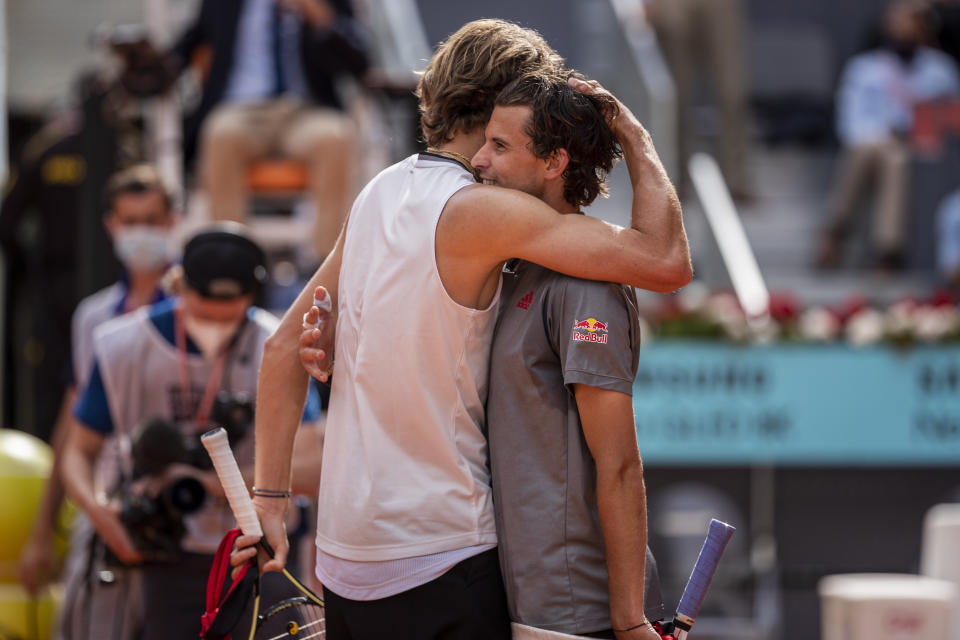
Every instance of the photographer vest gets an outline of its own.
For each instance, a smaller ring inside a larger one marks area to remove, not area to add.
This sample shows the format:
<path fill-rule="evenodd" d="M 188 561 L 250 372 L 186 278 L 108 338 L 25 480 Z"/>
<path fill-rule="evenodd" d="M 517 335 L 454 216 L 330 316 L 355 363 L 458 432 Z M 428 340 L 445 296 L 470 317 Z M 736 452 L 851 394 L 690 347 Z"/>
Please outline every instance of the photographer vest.
<path fill-rule="evenodd" d="M 484 421 L 489 351 L 499 292 L 489 307 L 480 311 L 459 305 L 450 298 L 441 281 L 435 261 L 435 230 L 444 206 L 453 194 L 476 181 L 458 162 L 422 153 L 414 155 L 379 173 L 358 196 L 348 220 L 339 283 L 336 358 L 327 423 L 319 501 L 317 545 L 324 553 L 346 560 L 367 562 L 397 560 L 496 542 Z"/>
<path fill-rule="evenodd" d="M 179 356 L 177 346 L 158 331 L 153 319 L 162 314 L 174 314 L 174 303 L 170 301 L 117 318 L 100 326 L 95 333 L 94 350 L 115 432 L 121 439 L 121 467 L 129 476 L 130 470 L 129 438 L 136 428 L 147 420 L 157 418 L 172 421 L 179 427 L 185 443 L 192 446 L 208 425 L 197 426 L 195 416 L 216 362 L 194 352 L 185 353 L 190 389 L 182 389 Z M 252 308 L 227 354 L 219 387 L 222 391 L 256 397 L 258 371 L 265 341 L 276 327 L 277 319 L 264 310 Z M 187 531 L 180 546 L 183 550 L 196 553 L 214 554 L 225 531 L 235 525 L 226 499 L 209 495 L 200 510 L 183 518 Z M 254 430 L 251 424 L 246 434 L 233 448 L 240 466 L 252 463 L 254 451 Z"/>
<path fill-rule="evenodd" d="M 71 328 L 72 381 L 79 395 L 83 392 L 95 360 L 94 353 L 94 334 L 97 327 L 123 314 L 126 301 L 129 291 L 125 275 L 121 280 L 83 299 L 78 305 L 72 317 Z M 97 461 L 95 486 L 98 492 L 104 493 L 109 490 L 117 477 L 118 469 L 116 468 L 118 456 L 117 441 L 113 438 L 108 438 Z M 154 295 L 154 304 L 167 298 L 162 289 L 158 288 Z"/>

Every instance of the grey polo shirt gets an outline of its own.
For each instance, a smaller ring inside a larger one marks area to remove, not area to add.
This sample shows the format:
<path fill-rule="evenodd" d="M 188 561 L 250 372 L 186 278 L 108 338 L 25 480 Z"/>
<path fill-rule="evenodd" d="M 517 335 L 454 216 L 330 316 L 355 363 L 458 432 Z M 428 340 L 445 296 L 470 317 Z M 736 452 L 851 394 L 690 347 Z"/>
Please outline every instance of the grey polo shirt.
<path fill-rule="evenodd" d="M 635 292 L 621 285 L 581 280 L 561 275 L 531 263 L 517 262 L 505 270 L 500 316 L 493 341 L 487 418 L 500 558 L 512 621 L 573 635 L 611 628 L 604 546 L 597 508 L 596 467 L 584 438 L 572 385 L 579 383 L 630 394 L 637 369 L 640 340 Z M 652 620 L 664 617 L 655 563 L 648 549 L 645 611 Z"/>

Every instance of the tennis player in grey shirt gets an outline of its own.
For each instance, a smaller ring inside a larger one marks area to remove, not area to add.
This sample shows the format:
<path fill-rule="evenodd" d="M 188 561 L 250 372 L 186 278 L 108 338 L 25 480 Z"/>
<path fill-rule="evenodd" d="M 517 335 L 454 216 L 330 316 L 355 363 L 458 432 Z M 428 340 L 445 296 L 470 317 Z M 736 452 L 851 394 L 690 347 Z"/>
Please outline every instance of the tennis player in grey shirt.
<path fill-rule="evenodd" d="M 572 278 L 524 261 L 511 261 L 505 270 L 499 318 L 492 348 L 487 418 L 499 551 L 511 619 L 516 623 L 557 632 L 619 639 L 660 638 L 648 621 L 663 618 L 663 605 L 653 559 L 646 547 L 646 511 L 642 464 L 636 439 L 631 397 L 640 344 L 635 291 L 622 285 Z M 620 152 L 604 117 L 614 117 L 620 105 L 607 92 L 585 95 L 571 89 L 565 79 L 528 76 L 511 83 L 501 92 L 486 131 L 486 142 L 471 162 L 484 182 L 525 191 L 544 200 L 560 212 L 575 215 L 605 190 L 604 179 Z"/>

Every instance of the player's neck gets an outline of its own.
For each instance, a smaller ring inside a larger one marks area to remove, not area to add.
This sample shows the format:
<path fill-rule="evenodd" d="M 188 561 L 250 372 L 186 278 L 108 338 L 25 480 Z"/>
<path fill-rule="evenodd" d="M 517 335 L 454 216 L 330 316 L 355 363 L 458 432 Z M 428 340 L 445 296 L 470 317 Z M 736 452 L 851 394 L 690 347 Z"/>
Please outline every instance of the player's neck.
<path fill-rule="evenodd" d="M 473 131 L 466 133 L 457 133 L 452 140 L 435 146 L 436 149 L 461 155 L 469 159 L 473 157 L 484 144 L 484 127 L 479 127 Z"/>
<path fill-rule="evenodd" d="M 566 201 L 563 196 L 563 182 L 561 178 L 556 184 L 553 183 L 547 184 L 541 199 L 561 214 L 579 213 L 579 208 Z"/>

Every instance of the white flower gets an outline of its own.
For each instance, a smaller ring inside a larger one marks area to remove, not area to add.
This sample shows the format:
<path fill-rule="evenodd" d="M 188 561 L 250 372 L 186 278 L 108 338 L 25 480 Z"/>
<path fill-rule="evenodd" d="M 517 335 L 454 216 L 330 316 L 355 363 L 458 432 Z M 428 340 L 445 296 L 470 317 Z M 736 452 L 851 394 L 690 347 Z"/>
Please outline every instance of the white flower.
<path fill-rule="evenodd" d="M 761 345 L 770 345 L 779 337 L 781 330 L 780 325 L 768 315 L 753 319 L 749 322 L 749 326 L 753 339 L 754 343 Z"/>
<path fill-rule="evenodd" d="M 960 318 L 955 308 L 946 306 L 936 307 L 925 306 L 917 309 L 914 314 L 915 326 L 915 332 L 919 340 L 933 342 L 942 339 L 957 329 Z"/>
<path fill-rule="evenodd" d="M 736 297 L 730 293 L 721 293 L 712 296 L 707 300 L 704 311 L 708 318 L 722 326 L 726 335 L 730 338 L 737 341 L 744 340 L 748 335 L 749 330 L 746 317 L 742 310 Z"/>
<path fill-rule="evenodd" d="M 854 315 L 848 322 L 846 329 L 846 335 L 848 340 L 855 346 L 866 346 L 877 342 L 883 337 L 885 324 L 883 315 L 874 309 L 869 308 L 865 308 Z"/>
<path fill-rule="evenodd" d="M 731 316 L 718 319 L 718 321 L 722 327 L 727 337 L 736 341 L 744 341 L 748 336 L 749 327 L 744 319 Z"/>
<path fill-rule="evenodd" d="M 840 323 L 836 316 L 824 307 L 812 307 L 802 313 L 798 321 L 798 329 L 802 338 L 807 340 L 824 342 L 832 340 L 837 337 L 840 329 Z"/>
<path fill-rule="evenodd" d="M 898 335 L 911 335 L 915 328 L 915 315 L 917 308 L 914 302 L 907 301 L 903 301 L 895 304 L 888 308 L 884 319 L 886 331 L 891 334 Z"/>
<path fill-rule="evenodd" d="M 697 280 L 690 283 L 677 294 L 677 299 L 680 309 L 686 313 L 695 313 L 703 310 L 706 306 L 710 297 L 710 289 L 708 285 L 701 281 Z"/>
<path fill-rule="evenodd" d="M 708 317 L 720 323 L 733 319 L 745 321 L 745 316 L 735 295 L 728 293 L 720 293 L 712 296 L 707 300 L 705 307 L 705 311 Z"/>

